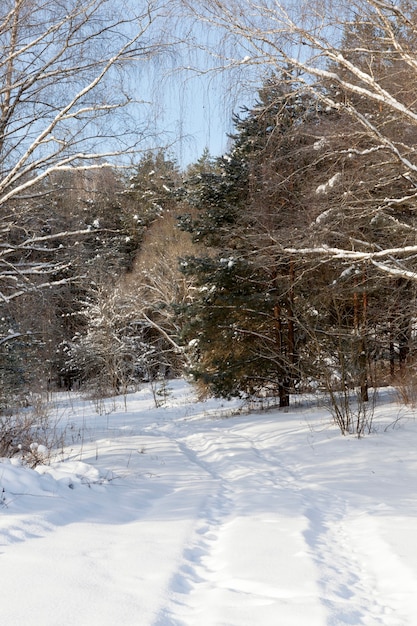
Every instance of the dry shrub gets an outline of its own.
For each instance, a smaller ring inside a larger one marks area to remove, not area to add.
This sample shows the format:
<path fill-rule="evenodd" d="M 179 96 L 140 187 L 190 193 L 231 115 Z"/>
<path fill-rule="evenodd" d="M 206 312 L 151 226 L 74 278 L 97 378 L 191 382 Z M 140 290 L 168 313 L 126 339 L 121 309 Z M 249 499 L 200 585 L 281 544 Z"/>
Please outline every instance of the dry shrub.
<path fill-rule="evenodd" d="M 22 411 L 10 411 L 0 416 L 0 456 L 9 458 L 16 457 L 21 459 L 24 464 L 32 468 L 38 465 L 48 463 L 57 447 L 62 444 L 63 435 L 58 433 L 56 426 L 51 425 L 47 406 L 40 398 L 36 398 L 29 409 Z"/>
<path fill-rule="evenodd" d="M 415 363 L 412 366 L 408 367 L 397 375 L 395 379 L 394 384 L 400 403 L 409 406 L 413 408 L 417 406 L 417 373 Z"/>

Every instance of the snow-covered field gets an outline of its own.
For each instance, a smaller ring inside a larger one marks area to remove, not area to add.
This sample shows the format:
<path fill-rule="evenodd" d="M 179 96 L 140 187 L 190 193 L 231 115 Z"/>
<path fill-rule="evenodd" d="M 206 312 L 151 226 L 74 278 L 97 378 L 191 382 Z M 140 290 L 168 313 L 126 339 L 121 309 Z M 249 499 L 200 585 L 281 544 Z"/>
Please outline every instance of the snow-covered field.
<path fill-rule="evenodd" d="M 0 624 L 6 626 L 319 626 L 353 625 L 415 626 L 417 622 L 417 425 L 413 416 L 382 396 L 375 415 L 376 432 L 362 439 L 341 436 L 324 411 L 302 403 L 286 412 L 229 415 L 238 404 L 218 401 L 196 402 L 191 387 L 181 381 L 172 381 L 167 406 L 155 409 L 149 388 L 123 399 L 109 400 L 100 416 L 92 403 L 71 394 L 56 396 L 52 415 L 66 431 L 67 445 L 59 462 L 32 470 L 4 459 L 0 464 Z"/>

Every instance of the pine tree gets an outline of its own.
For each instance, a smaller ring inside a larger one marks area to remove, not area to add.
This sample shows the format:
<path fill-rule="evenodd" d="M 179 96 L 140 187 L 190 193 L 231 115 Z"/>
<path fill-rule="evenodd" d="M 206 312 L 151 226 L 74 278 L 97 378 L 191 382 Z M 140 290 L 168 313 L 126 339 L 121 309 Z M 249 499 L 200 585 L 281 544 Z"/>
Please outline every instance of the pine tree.
<path fill-rule="evenodd" d="M 155 153 L 149 152 L 144 155 L 129 178 L 128 186 L 123 195 L 123 225 L 127 235 L 126 248 L 132 250 L 132 259 L 140 247 L 145 231 L 157 218 L 173 209 L 176 205 L 180 196 L 181 180 L 181 174 L 176 162 L 169 157 L 163 150 Z"/>
<path fill-rule="evenodd" d="M 218 395 L 252 394 L 267 390 L 280 396 L 280 406 L 288 406 L 290 392 L 297 379 L 296 335 L 294 321 L 294 265 L 290 259 L 265 253 L 272 236 L 292 229 L 299 218 L 301 206 L 292 180 L 288 184 L 288 168 L 293 167 L 288 156 L 291 135 L 296 126 L 316 113 L 311 102 L 300 98 L 295 91 L 288 94 L 286 83 L 272 76 L 259 92 L 259 100 L 253 108 L 243 110 L 241 115 L 234 117 L 236 132 L 231 138 L 233 143 L 229 154 L 212 161 L 210 168 L 195 171 L 188 181 L 188 201 L 199 211 L 197 216 L 187 215 L 182 221 L 182 226 L 191 232 L 195 242 L 205 243 L 207 255 L 185 259 L 182 270 L 195 279 L 199 295 L 186 312 L 190 319 L 187 337 L 197 339 L 193 344 L 196 348 L 197 360 L 194 372 L 196 378 L 203 381 Z"/>

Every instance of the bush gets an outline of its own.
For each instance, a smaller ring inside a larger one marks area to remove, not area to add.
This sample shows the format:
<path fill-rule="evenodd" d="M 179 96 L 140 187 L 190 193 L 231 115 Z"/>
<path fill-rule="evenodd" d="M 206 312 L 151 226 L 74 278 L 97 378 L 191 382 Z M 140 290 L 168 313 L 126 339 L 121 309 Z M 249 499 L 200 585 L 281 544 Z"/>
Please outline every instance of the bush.
<path fill-rule="evenodd" d="M 16 457 L 20 458 L 24 464 L 32 468 L 49 462 L 53 451 L 58 445 L 62 444 L 62 436 L 58 435 L 55 428 L 51 428 L 49 416 L 45 406 L 42 401 L 36 400 L 31 408 L 20 412 L 9 411 L 5 414 L 0 415 L 0 456 L 9 458 Z"/>

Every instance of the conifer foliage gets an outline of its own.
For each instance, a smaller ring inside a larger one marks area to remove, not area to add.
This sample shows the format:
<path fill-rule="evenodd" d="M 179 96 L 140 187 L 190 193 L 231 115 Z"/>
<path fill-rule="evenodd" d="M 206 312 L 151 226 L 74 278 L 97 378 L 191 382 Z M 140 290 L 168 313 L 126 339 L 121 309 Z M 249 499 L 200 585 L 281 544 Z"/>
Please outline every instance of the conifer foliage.
<path fill-rule="evenodd" d="M 357 390 L 360 402 L 368 402 L 368 387 L 395 374 L 395 360 L 402 369 L 411 349 L 412 329 L 410 302 L 415 297 L 411 282 L 396 281 L 372 264 L 364 266 L 346 258 L 317 258 L 289 252 L 293 249 L 321 244 L 324 250 L 336 246 L 383 249 L 389 237 L 400 244 L 414 237 L 414 217 L 404 205 L 383 207 L 383 197 L 404 192 L 407 184 L 398 173 L 398 167 L 379 146 L 364 135 L 359 123 L 337 108 L 330 108 L 300 87 L 290 69 L 280 76 L 271 76 L 260 89 L 258 102 L 235 119 L 236 131 L 230 153 L 194 169 L 187 183 L 187 198 L 198 214 L 182 218 L 182 227 L 188 229 L 196 242 L 204 242 L 205 253 L 183 260 L 183 271 L 194 279 L 198 293 L 186 312 L 189 319 L 186 337 L 192 340 L 195 360 L 194 375 L 219 396 L 270 393 L 279 397 L 280 406 L 288 406 L 291 391 L 311 384 L 332 391 L 337 388 Z M 388 125 L 381 110 L 375 106 L 372 113 L 374 124 Z M 394 303 L 390 294 L 393 288 L 408 294 L 408 300 Z M 392 132 L 410 133 L 410 129 L 393 122 Z M 364 114 L 370 114 L 366 103 L 358 102 Z M 323 83 L 323 90 L 334 91 L 334 85 Z"/>
<path fill-rule="evenodd" d="M 186 312 L 189 317 L 188 337 L 192 337 L 197 356 L 194 375 L 218 395 L 237 395 L 258 393 L 262 388 L 279 395 L 281 407 L 289 403 L 289 392 L 298 379 L 294 317 L 294 266 L 289 258 L 279 258 L 266 252 L 271 234 L 285 232 L 298 218 L 300 210 L 294 184 L 290 200 L 288 178 L 288 161 L 284 164 L 285 147 L 295 126 L 311 114 L 311 103 L 298 97 L 295 91 L 289 96 L 283 88 L 284 81 L 271 76 L 259 94 L 259 100 L 252 109 L 245 109 L 235 120 L 236 132 L 230 152 L 199 171 L 194 171 L 188 182 L 188 200 L 198 211 L 197 217 L 182 218 L 182 227 L 188 229 L 196 242 L 204 242 L 208 253 L 183 260 L 183 271 L 194 278 L 199 294 Z"/>

